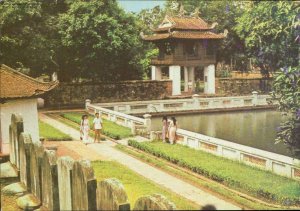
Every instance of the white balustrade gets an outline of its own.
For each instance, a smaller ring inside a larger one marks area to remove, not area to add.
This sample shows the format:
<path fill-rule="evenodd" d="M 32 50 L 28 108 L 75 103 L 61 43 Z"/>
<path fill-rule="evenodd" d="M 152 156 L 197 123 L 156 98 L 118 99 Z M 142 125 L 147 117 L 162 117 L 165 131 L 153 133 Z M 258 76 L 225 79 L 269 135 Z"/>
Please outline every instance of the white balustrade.
<path fill-rule="evenodd" d="M 154 101 L 132 102 L 112 103 L 92 104 L 88 99 L 86 102 L 86 109 L 89 113 L 93 114 L 97 112 L 103 115 L 102 117 L 132 129 L 134 134 L 138 128 L 142 127 L 146 129 L 149 133 L 151 129 L 151 115 L 148 114 L 144 115 L 144 119 L 119 112 L 120 111 L 133 113 L 145 113 L 145 111 L 157 112 L 176 111 L 203 109 L 239 107 L 260 105 L 268 105 L 268 101 L 272 98 L 268 95 L 259 95 L 253 92 L 253 96 L 225 97 L 211 98 L 201 98 L 195 94 L 192 99 L 160 100 Z M 262 150 L 246 146 L 220 139 L 181 129 L 177 129 L 177 133 L 179 138 L 178 143 L 188 146 L 192 148 L 202 150 L 223 157 L 239 161 L 249 165 L 253 165 L 275 173 L 281 175 L 297 179 L 300 179 L 300 160 L 286 156 Z M 152 138 L 157 137 L 157 132 L 150 133 Z M 108 108 L 114 109 L 115 110 L 106 109 Z"/>
<path fill-rule="evenodd" d="M 201 98 L 199 95 L 193 95 L 193 97 L 188 99 L 181 99 L 161 100 L 145 101 L 123 102 L 104 103 L 94 104 L 103 108 L 112 109 L 115 111 L 130 114 L 158 113 L 159 112 L 182 111 L 196 110 L 211 109 L 234 108 L 254 106 L 268 106 L 271 96 L 267 95 L 258 95 L 254 91 L 252 95 L 244 96 L 222 97 Z"/>
<path fill-rule="evenodd" d="M 223 157 L 245 163 L 246 164 L 255 166 L 266 170 L 271 171 L 276 174 L 296 179 L 300 179 L 300 160 L 290 157 L 274 153 L 243 145 L 216 138 L 185 130 L 181 129 L 177 129 L 177 135 L 179 136 L 179 140 L 177 143 L 188 146 L 195 149 L 205 151 Z"/>

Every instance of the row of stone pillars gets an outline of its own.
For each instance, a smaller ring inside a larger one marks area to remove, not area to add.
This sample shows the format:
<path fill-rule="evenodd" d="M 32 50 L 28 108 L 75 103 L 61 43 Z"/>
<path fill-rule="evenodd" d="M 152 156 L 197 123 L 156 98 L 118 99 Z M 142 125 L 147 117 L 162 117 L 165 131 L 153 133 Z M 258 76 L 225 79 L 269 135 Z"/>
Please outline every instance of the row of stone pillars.
<path fill-rule="evenodd" d="M 215 65 L 211 64 L 212 65 L 205 66 L 204 69 L 204 93 L 207 94 L 215 94 Z M 169 66 L 169 77 L 172 81 L 172 95 L 181 95 L 181 67 L 179 66 Z M 195 82 L 195 67 L 189 67 L 185 66 L 184 69 L 184 92 L 194 92 Z M 161 80 L 162 78 L 162 73 L 161 66 L 152 66 L 151 79 L 154 80 Z"/>

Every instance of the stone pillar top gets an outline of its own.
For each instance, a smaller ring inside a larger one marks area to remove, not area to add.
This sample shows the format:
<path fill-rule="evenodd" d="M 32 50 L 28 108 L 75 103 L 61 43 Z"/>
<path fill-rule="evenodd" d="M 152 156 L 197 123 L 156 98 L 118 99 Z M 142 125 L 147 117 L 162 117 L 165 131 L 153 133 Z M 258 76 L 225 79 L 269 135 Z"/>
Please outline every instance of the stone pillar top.
<path fill-rule="evenodd" d="M 257 91 L 253 91 L 252 93 L 253 95 L 257 95 L 259 93 Z"/>
<path fill-rule="evenodd" d="M 85 108 L 86 110 L 88 105 L 89 106 L 91 104 L 91 100 L 90 99 L 86 99 L 85 102 Z"/>
<path fill-rule="evenodd" d="M 144 114 L 143 117 L 146 119 L 150 119 L 152 115 L 148 114 Z"/>
<path fill-rule="evenodd" d="M 199 98 L 201 96 L 197 94 L 193 94 L 192 97 L 193 98 Z"/>

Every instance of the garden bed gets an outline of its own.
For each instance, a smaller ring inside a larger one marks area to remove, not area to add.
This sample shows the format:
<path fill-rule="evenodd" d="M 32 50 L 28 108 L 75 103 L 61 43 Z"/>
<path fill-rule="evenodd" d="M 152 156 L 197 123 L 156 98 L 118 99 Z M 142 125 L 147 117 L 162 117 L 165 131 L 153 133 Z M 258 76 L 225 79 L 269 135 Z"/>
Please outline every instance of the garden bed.
<path fill-rule="evenodd" d="M 187 168 L 197 173 L 237 190 L 254 196 L 258 198 L 264 198 L 265 200 L 281 204 L 285 206 L 300 205 L 300 182 L 265 171 L 254 167 L 251 167 L 241 163 L 216 156 L 205 152 L 189 148 L 185 146 L 177 145 L 171 145 L 159 142 L 137 142 L 133 140 L 129 140 L 129 145 L 167 160 L 182 167 Z"/>
<path fill-rule="evenodd" d="M 132 136 L 131 130 L 130 129 L 119 125 L 113 122 L 102 118 L 103 122 L 103 134 L 111 138 L 118 140 Z M 81 121 L 81 116 L 82 118 L 83 113 L 61 113 L 60 116 L 78 124 L 79 125 Z M 94 117 L 91 115 L 89 115 L 89 121 L 91 127 Z"/>
<path fill-rule="evenodd" d="M 45 139 L 45 140 L 50 141 L 69 141 L 73 139 L 68 135 L 64 133 L 59 130 L 58 130 L 50 125 L 41 121 L 39 121 L 39 129 L 40 137 L 46 138 Z"/>
<path fill-rule="evenodd" d="M 194 203 L 172 192 L 167 190 L 136 173 L 124 166 L 114 161 L 96 161 L 91 163 L 92 164 L 97 181 L 101 181 L 110 178 L 115 178 L 119 180 L 123 184 L 129 200 L 132 207 L 138 198 L 142 196 L 156 193 L 161 194 L 167 197 L 171 201 L 175 203 L 177 209 L 182 210 L 199 210 L 200 207 Z M 133 209 L 133 207 L 130 208 Z"/>

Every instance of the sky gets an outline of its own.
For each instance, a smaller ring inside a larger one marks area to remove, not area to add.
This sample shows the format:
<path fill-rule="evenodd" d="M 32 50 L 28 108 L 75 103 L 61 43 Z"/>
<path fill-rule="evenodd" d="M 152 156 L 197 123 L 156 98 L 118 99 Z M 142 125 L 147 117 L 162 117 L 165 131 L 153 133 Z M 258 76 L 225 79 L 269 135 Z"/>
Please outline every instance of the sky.
<path fill-rule="evenodd" d="M 150 9 L 158 5 L 162 7 L 163 5 L 164 7 L 165 0 L 118 0 L 119 3 L 121 7 L 123 7 L 126 11 L 131 12 L 139 12 L 143 9 Z"/>

